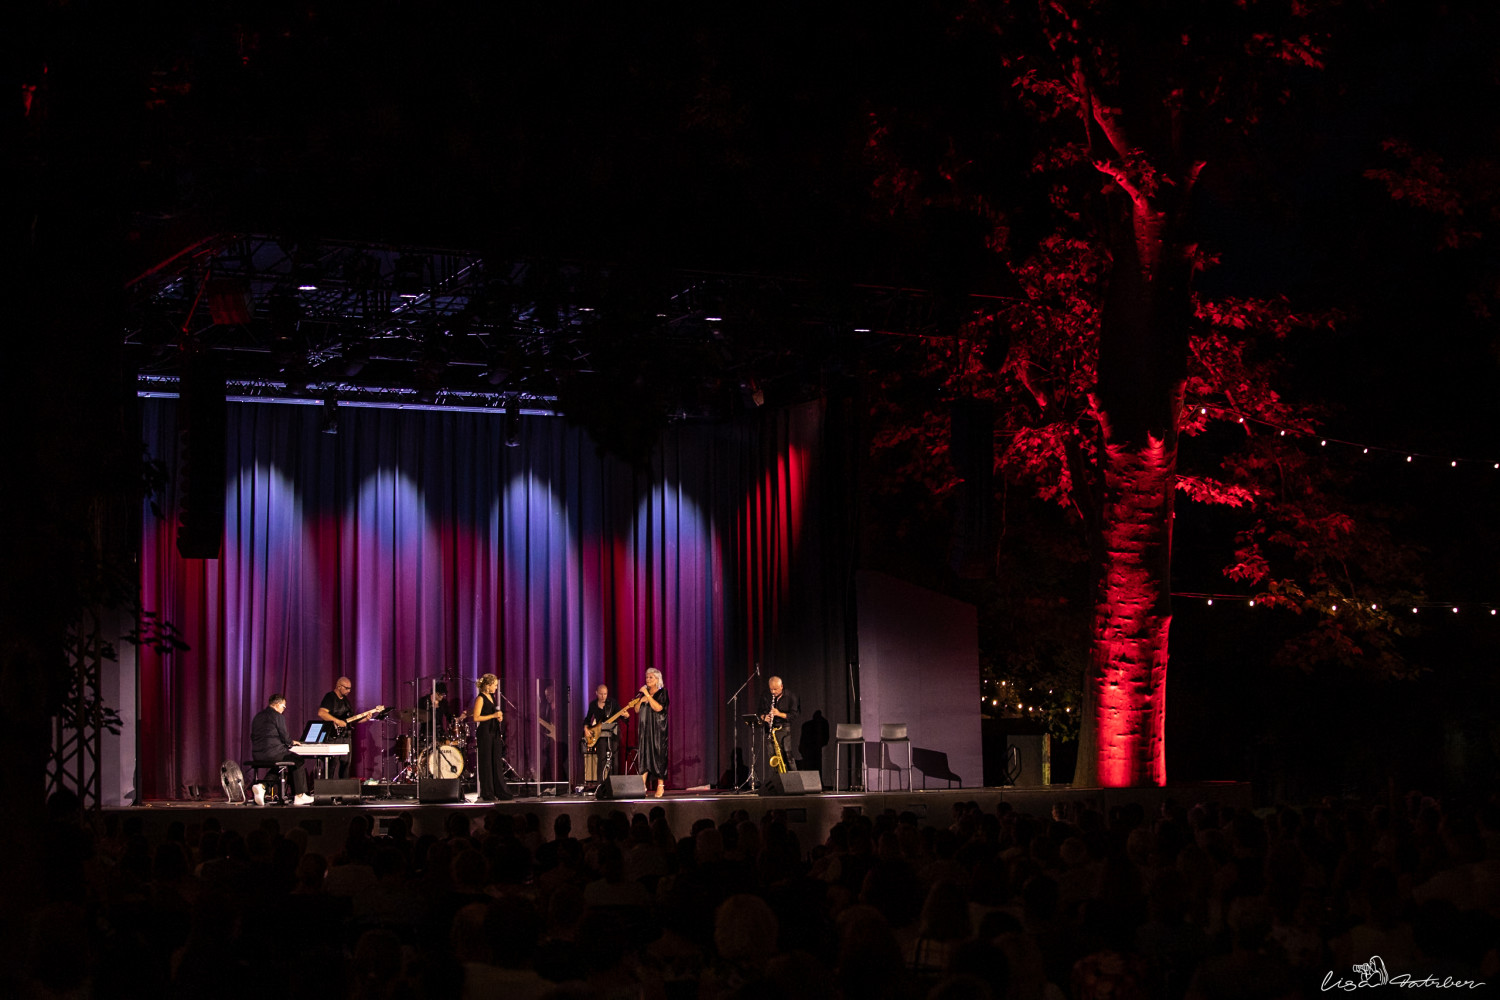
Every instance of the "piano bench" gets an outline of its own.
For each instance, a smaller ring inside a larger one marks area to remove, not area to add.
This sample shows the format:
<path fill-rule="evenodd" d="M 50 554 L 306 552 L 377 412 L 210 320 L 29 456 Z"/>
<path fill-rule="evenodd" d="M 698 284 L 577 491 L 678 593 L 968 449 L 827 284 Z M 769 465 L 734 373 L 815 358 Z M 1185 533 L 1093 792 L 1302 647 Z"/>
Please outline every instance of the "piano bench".
<path fill-rule="evenodd" d="M 266 761 L 251 760 L 245 762 L 243 766 L 247 776 L 246 780 L 247 788 L 257 783 L 266 783 L 268 792 L 274 792 L 277 799 L 283 804 L 291 804 L 291 799 L 288 774 L 291 768 L 299 766 L 299 762 L 282 760 Z M 260 772 L 266 772 L 267 778 L 275 770 L 274 783 L 264 782 Z"/>

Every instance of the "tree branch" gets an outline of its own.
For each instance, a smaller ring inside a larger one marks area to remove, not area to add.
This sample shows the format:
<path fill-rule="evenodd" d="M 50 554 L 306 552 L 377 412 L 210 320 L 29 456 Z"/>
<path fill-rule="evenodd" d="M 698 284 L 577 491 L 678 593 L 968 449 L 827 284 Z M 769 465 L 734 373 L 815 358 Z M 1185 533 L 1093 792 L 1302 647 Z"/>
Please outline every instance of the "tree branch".
<path fill-rule="evenodd" d="M 1128 194 L 1139 211 L 1148 211 L 1150 207 L 1149 201 L 1142 191 L 1130 180 L 1123 169 L 1105 160 L 1096 160 L 1092 163 L 1096 170 L 1109 176 Z"/>

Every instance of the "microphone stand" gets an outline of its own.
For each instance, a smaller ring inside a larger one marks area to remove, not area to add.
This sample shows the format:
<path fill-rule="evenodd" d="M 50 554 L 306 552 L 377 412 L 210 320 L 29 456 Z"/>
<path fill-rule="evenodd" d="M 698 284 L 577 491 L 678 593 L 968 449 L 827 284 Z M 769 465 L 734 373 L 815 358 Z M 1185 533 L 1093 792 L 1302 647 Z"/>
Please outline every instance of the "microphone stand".
<path fill-rule="evenodd" d="M 515 770 L 502 752 L 502 764 L 505 769 L 501 776 L 503 782 L 507 773 L 516 774 L 518 780 L 524 787 L 524 774 Z M 497 688 L 497 693 L 503 703 L 509 707 L 513 713 L 520 714 L 524 719 L 524 714 L 514 702 L 504 695 L 503 691 Z M 527 762 L 525 741 L 521 740 L 523 770 Z M 517 733 L 521 732 L 518 719 Z"/>
<path fill-rule="evenodd" d="M 755 678 L 760 676 L 760 665 L 756 661 L 754 674 L 747 677 L 744 683 L 734 692 L 726 703 L 732 706 L 732 731 L 731 784 L 737 792 L 744 783 L 733 780 L 737 777 L 738 755 L 738 726 L 740 722 L 740 714 L 738 710 L 738 697 Z M 751 790 L 754 791 L 754 774 L 752 769 L 747 779 L 751 784 Z"/>

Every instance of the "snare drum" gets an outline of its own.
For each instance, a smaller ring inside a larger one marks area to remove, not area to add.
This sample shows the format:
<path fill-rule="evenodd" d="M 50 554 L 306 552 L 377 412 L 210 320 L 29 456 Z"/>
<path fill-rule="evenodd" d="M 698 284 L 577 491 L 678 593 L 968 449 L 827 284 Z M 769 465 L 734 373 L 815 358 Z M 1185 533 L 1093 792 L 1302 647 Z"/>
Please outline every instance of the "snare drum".
<path fill-rule="evenodd" d="M 461 776 L 464 770 L 464 756 L 458 749 L 452 746 L 443 745 L 432 750 L 425 756 L 425 771 L 430 778 L 456 778 Z"/>

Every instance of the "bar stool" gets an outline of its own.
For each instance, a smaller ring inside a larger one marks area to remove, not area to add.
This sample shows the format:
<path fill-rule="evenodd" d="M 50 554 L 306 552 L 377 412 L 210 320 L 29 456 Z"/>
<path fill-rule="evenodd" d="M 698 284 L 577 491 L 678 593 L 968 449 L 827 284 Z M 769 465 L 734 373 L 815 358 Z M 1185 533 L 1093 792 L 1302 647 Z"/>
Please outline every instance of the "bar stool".
<path fill-rule="evenodd" d="M 256 783 L 266 783 L 259 773 L 265 771 L 267 779 L 271 777 L 270 772 L 274 771 L 274 789 L 280 802 L 285 805 L 291 803 L 289 771 L 294 767 L 300 766 L 300 762 L 282 760 L 266 761 L 250 760 L 244 765 L 249 774 L 246 784 L 247 792 Z"/>
<path fill-rule="evenodd" d="M 889 746 L 900 743 L 906 744 L 908 748 L 908 763 L 906 767 L 906 790 L 911 791 L 911 744 L 908 734 L 908 727 L 906 723 L 883 724 L 880 728 L 881 732 L 881 764 L 882 778 L 885 771 Z M 886 790 L 884 779 L 882 785 L 882 790 Z"/>
<path fill-rule="evenodd" d="M 864 741 L 862 724 L 856 723 L 838 723 L 836 727 L 836 753 L 835 792 L 838 792 L 838 782 L 841 771 L 841 753 L 845 746 L 850 747 L 852 760 L 853 750 L 856 746 L 860 749 L 862 775 L 864 771 Z M 859 787 L 863 792 L 865 782 L 862 780 Z M 847 790 L 853 791 L 852 780 L 851 785 Z"/>

